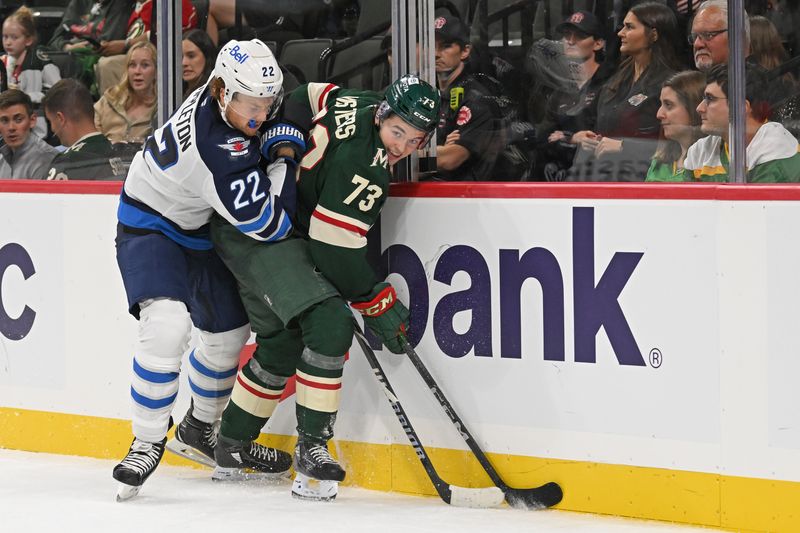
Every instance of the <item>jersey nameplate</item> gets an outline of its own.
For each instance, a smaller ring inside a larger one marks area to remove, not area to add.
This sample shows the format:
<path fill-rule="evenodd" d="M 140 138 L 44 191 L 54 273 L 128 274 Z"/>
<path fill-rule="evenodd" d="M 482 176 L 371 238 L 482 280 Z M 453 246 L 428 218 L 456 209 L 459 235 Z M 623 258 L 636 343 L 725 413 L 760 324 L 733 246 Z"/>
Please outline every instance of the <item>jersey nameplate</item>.
<path fill-rule="evenodd" d="M 356 115 L 357 99 L 354 97 L 343 96 L 336 99 L 335 104 L 335 122 L 337 127 L 335 131 L 335 136 L 339 139 L 344 139 L 349 137 L 355 133 L 356 127 L 355 123 Z"/>

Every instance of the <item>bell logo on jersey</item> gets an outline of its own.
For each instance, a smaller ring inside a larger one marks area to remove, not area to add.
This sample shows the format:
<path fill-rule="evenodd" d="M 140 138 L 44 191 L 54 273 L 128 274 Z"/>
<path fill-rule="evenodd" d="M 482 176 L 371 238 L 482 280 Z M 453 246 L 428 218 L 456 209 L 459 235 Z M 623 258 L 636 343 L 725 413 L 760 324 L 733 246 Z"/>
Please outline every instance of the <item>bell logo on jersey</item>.
<path fill-rule="evenodd" d="M 20 340 L 27 336 L 31 330 L 37 313 L 26 304 L 21 313 L 15 318 L 10 316 L 3 300 L 3 292 L 0 290 L 0 334 L 10 340 Z M 31 258 L 27 251 L 19 243 L 10 243 L 0 248 L 0 287 L 3 287 L 3 278 L 10 268 L 14 266 L 21 271 L 24 280 L 29 279 L 36 271 Z"/>
<path fill-rule="evenodd" d="M 248 59 L 249 55 L 240 51 L 240 46 L 237 44 L 230 50 L 229 55 L 235 59 L 239 64 L 242 64 Z"/>
<path fill-rule="evenodd" d="M 388 155 L 383 148 L 378 148 L 372 162 L 371 167 L 380 166 L 384 168 L 388 168 Z"/>

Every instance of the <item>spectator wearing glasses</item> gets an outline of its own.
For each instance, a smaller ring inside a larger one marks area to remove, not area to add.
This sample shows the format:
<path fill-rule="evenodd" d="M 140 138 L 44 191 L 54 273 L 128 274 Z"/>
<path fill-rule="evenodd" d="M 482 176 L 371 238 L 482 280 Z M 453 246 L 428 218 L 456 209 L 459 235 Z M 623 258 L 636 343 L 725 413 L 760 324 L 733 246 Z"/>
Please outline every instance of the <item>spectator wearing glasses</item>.
<path fill-rule="evenodd" d="M 689 44 L 692 45 L 695 65 L 698 70 L 706 71 L 715 65 L 728 63 L 729 52 L 728 41 L 728 11 L 727 0 L 707 0 L 700 5 L 691 25 L 691 32 L 688 37 Z M 749 55 L 750 49 L 750 23 L 747 13 L 745 13 L 745 33 L 744 38 L 745 56 Z"/>
<path fill-rule="evenodd" d="M 747 181 L 757 183 L 800 182 L 800 147 L 796 138 L 778 122 L 767 121 L 770 113 L 769 80 L 766 71 L 757 65 L 748 64 L 745 68 L 746 83 L 745 94 L 745 110 L 746 114 L 745 129 L 747 147 L 745 159 L 747 171 Z M 701 131 L 709 136 L 699 140 L 689 148 L 685 162 L 685 167 L 696 181 L 724 182 L 729 180 L 729 144 L 730 117 L 728 101 L 728 71 L 726 65 L 717 65 L 708 70 L 703 98 L 696 110 L 701 118 Z"/>

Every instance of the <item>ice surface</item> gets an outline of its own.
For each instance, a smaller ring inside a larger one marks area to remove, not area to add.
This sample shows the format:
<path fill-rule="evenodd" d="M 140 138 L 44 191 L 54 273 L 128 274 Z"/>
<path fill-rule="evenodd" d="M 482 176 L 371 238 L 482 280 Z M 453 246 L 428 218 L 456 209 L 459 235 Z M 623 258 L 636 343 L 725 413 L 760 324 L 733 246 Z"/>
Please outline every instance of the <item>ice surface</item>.
<path fill-rule="evenodd" d="M 251 531 L 335 533 L 374 532 L 382 533 L 449 532 L 579 532 L 598 533 L 709 531 L 700 528 L 560 511 L 520 511 L 505 507 L 497 509 L 469 509 L 450 507 L 438 499 L 385 493 L 341 486 L 336 502 L 326 503 L 298 501 L 290 497 L 290 484 L 259 481 L 220 483 L 210 481 L 210 469 L 203 470 L 161 465 L 134 500 L 121 503 L 115 501 L 117 483 L 111 476 L 113 461 L 5 450 L 0 450 L 0 527 L 4 532 L 56 532 L 62 533 L 123 532 L 147 533 L 151 531 L 187 532 L 226 531 L 232 532 Z"/>

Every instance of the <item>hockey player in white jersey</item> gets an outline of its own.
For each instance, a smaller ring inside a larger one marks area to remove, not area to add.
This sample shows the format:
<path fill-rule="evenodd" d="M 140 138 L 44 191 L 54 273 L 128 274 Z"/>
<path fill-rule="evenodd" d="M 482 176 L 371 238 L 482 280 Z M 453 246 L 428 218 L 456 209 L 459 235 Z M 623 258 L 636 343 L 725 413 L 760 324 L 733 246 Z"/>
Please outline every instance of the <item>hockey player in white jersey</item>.
<path fill-rule="evenodd" d="M 299 131 L 285 127 L 262 146 L 259 135 L 277 112 L 283 96 L 281 71 L 270 49 L 260 40 L 228 42 L 220 51 L 209 83 L 193 92 L 170 119 L 147 140 L 142 151 L 135 156 L 123 189 L 118 210 L 117 257 L 131 313 L 139 320 L 138 339 L 134 356 L 131 388 L 133 441 L 126 457 L 113 469 L 113 477 L 120 482 L 118 501 L 134 496 L 162 459 L 177 391 L 182 355 L 188 350 L 193 323 L 199 331 L 199 342 L 189 357 L 188 375 L 192 400 L 191 409 L 175 431 L 179 452 L 203 454 L 213 466 L 217 422 L 230 395 L 237 372 L 239 352 L 251 334 L 248 319 L 239 297 L 235 280 L 212 249 L 207 224 L 215 212 L 251 238 L 265 242 L 281 240 L 292 232 L 291 216 L 296 203 L 294 158 L 276 156 L 274 149 L 282 142 L 291 143 L 299 155 L 305 150 L 304 137 Z M 284 473 L 291 466 L 291 455 L 250 441 L 225 444 L 243 467 L 271 473 Z M 262 149 L 273 161 L 264 171 L 258 166 Z"/>

